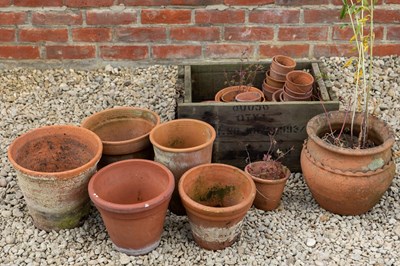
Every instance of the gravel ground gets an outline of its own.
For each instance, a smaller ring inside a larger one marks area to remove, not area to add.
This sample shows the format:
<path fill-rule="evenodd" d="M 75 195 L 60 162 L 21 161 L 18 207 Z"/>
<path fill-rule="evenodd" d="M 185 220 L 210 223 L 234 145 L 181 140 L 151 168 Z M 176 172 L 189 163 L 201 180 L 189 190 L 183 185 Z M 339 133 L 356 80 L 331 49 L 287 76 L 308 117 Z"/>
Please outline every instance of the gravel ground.
<path fill-rule="evenodd" d="M 10 70 L 0 70 L 0 129 L 0 158 L 1 162 L 0 177 L 0 265 L 165 265 L 396 265 L 400 265 L 400 200 L 399 196 L 400 182 L 397 174 L 392 185 L 375 208 L 366 214 L 354 217 L 344 217 L 332 214 L 320 208 L 313 199 L 300 173 L 293 174 L 289 180 L 284 193 L 282 205 L 276 211 L 265 212 L 252 208 L 245 219 L 242 236 L 239 241 L 229 248 L 214 252 L 199 248 L 192 239 L 187 218 L 168 213 L 165 224 L 165 230 L 159 247 L 147 255 L 134 257 L 114 251 L 101 219 L 94 206 L 82 227 L 73 229 L 47 233 L 35 228 L 28 214 L 22 194 L 16 182 L 15 173 L 7 159 L 7 148 L 14 138 L 30 129 L 49 124 L 79 124 L 83 118 L 95 112 L 114 106 L 138 106 L 152 109 L 161 115 L 163 121 L 174 118 L 175 100 L 180 92 L 176 90 L 177 66 L 156 66 L 130 69 L 107 67 L 101 69 L 88 71 L 54 69 L 50 70 L 32 70 L 19 68 Z M 396 117 L 400 116 L 399 90 L 400 78 L 400 57 L 387 57 L 376 60 L 376 77 L 375 86 L 383 88 L 381 93 L 375 92 L 376 112 L 394 128 L 398 139 L 400 135 L 400 127 Z M 352 77 L 348 70 L 343 70 L 344 58 L 324 58 L 328 75 L 337 93 L 345 100 L 350 88 L 348 84 Z"/>

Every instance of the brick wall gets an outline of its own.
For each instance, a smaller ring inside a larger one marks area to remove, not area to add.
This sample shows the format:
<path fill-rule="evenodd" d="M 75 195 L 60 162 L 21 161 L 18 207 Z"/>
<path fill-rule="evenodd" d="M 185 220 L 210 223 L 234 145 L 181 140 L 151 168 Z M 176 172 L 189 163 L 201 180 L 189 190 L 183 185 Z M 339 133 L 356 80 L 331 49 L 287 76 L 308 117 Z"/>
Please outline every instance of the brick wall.
<path fill-rule="evenodd" d="M 237 59 L 247 49 L 249 59 L 269 58 L 276 54 L 285 54 L 295 57 L 314 57 L 340 55 L 349 55 L 348 40 L 352 32 L 340 28 L 339 16 L 342 0 L 171 0 L 0 0 L 0 59 L 13 61 L 24 60 L 83 60 L 112 61 L 117 60 L 147 62 L 171 62 Z M 376 55 L 400 54 L 400 0 L 379 0 L 375 13 L 376 29 Z"/>

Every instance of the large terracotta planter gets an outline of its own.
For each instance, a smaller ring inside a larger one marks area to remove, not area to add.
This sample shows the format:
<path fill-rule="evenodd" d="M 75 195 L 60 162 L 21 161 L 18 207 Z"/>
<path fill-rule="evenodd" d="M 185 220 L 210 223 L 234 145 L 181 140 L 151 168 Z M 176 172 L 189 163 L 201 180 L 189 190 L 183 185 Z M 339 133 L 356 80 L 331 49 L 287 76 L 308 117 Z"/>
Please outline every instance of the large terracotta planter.
<path fill-rule="evenodd" d="M 202 164 L 210 163 L 212 158 L 212 151 L 213 143 L 216 137 L 216 133 L 213 127 L 207 123 L 199 120 L 191 119 L 176 119 L 156 126 L 150 133 L 150 140 L 153 145 L 155 155 L 154 160 L 161 163 L 169 168 L 174 174 L 176 185 L 169 208 L 172 212 L 178 215 L 184 215 L 185 211 L 180 199 L 178 189 L 178 182 L 183 173 L 195 166 Z"/>
<path fill-rule="evenodd" d="M 88 213 L 90 204 L 87 187 L 90 178 L 94 173 L 102 152 L 102 144 L 100 138 L 92 132 L 86 129 L 74 126 L 64 125 L 47 126 L 32 130 L 14 140 L 8 150 L 8 157 L 16 171 L 19 186 L 24 196 L 30 214 L 36 227 L 48 231 L 72 228 L 80 225 Z"/>
<path fill-rule="evenodd" d="M 88 190 L 91 199 L 100 213 L 106 227 L 108 233 L 117 250 L 132 255 L 140 255 L 150 252 L 158 246 L 160 241 L 167 209 L 174 187 L 174 177 L 170 170 L 158 163 L 148 160 L 134 159 L 117 162 L 109 165 L 103 168 L 93 176 L 89 183 Z"/>
<path fill-rule="evenodd" d="M 92 115 L 83 120 L 82 127 L 89 129 L 98 135 L 102 141 L 103 145 L 103 155 L 99 164 L 99 168 L 117 161 L 129 159 L 153 159 L 154 155 L 149 139 L 149 134 L 152 129 L 160 123 L 160 117 L 154 112 L 147 109 L 132 107 L 117 107 L 99 112 Z"/>
<path fill-rule="evenodd" d="M 232 166 L 221 164 L 205 164 L 193 168 L 187 171 L 182 177 L 179 183 L 179 192 L 188 215 L 191 229 L 195 242 L 200 246 L 206 249 L 215 250 L 222 249 L 233 244 L 239 236 L 241 232 L 242 221 L 253 202 L 256 192 L 255 186 L 250 176 L 241 170 Z"/>
<path fill-rule="evenodd" d="M 284 174 L 283 179 L 282 177 L 278 177 L 274 179 L 268 179 L 260 177 L 259 173 L 261 172 L 263 167 L 268 167 L 265 161 L 257 161 L 259 162 L 254 162 L 248 165 L 244 169 L 246 173 L 250 174 L 256 186 L 257 193 L 253 204 L 257 208 L 266 211 L 275 210 L 280 204 L 282 195 L 287 181 L 291 173 L 289 169 L 282 165 L 282 171 Z"/>
<path fill-rule="evenodd" d="M 342 148 L 326 142 L 322 139 L 329 132 L 329 123 L 333 130 L 340 130 L 346 117 L 346 128 L 350 123 L 350 115 L 339 111 L 335 111 L 315 116 L 307 124 L 308 139 L 305 143 L 301 155 L 301 166 L 305 180 L 313 196 L 320 206 L 329 211 L 344 215 L 358 215 L 366 212 L 376 205 L 384 193 L 389 188 L 395 173 L 395 165 L 393 161 L 391 149 L 395 141 L 393 132 L 387 124 L 373 116 L 369 116 L 369 138 L 377 145 L 373 148 L 359 149 Z M 355 129 L 359 129 L 362 119 L 361 114 L 356 114 Z"/>
<path fill-rule="evenodd" d="M 235 101 L 235 97 L 240 93 L 245 92 L 254 92 L 260 94 L 262 100 L 260 101 L 264 101 L 264 96 L 262 92 L 257 88 L 248 86 L 231 86 L 223 89 L 217 92 L 215 96 L 215 101 L 218 102 L 231 102 Z"/>

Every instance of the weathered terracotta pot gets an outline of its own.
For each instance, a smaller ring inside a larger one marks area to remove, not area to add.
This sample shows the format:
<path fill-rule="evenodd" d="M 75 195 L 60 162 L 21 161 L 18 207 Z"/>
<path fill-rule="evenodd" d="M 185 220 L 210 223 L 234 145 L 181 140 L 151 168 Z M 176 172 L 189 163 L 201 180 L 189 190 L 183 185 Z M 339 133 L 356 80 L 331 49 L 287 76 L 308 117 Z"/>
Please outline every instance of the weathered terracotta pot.
<path fill-rule="evenodd" d="M 275 91 L 272 95 L 272 101 L 275 102 L 280 102 L 281 100 L 281 96 L 283 92 L 283 89 L 279 89 L 281 90 Z"/>
<path fill-rule="evenodd" d="M 285 79 L 281 80 L 276 79 L 270 76 L 270 71 L 267 71 L 266 75 L 266 79 L 263 81 L 273 87 L 283 88 L 283 87 L 285 83 Z"/>
<path fill-rule="evenodd" d="M 212 158 L 212 151 L 213 143 L 216 137 L 216 133 L 213 127 L 207 123 L 199 120 L 191 119 L 176 119 L 156 126 L 150 133 L 150 140 L 153 145 L 155 156 L 154 160 L 161 163 L 169 168 L 174 175 L 176 186 L 170 204 L 169 209 L 174 213 L 178 215 L 185 215 L 185 210 L 180 199 L 178 189 L 178 182 L 184 172 L 191 168 L 201 164 L 210 163 Z"/>
<path fill-rule="evenodd" d="M 271 67 L 269 68 L 275 72 L 282 74 L 286 74 L 291 71 L 296 67 L 296 61 L 291 58 L 287 56 L 281 55 L 275 55 L 272 60 Z"/>
<path fill-rule="evenodd" d="M 146 109 L 134 107 L 117 107 L 101 111 L 90 116 L 83 120 L 82 127 L 89 129 L 98 135 L 102 141 L 103 145 L 103 155 L 99 164 L 99 168 L 117 161 L 129 159 L 153 159 L 154 155 L 149 139 L 149 134 L 152 129 L 160 123 L 160 117 L 153 111 Z"/>
<path fill-rule="evenodd" d="M 117 250 L 130 255 L 140 255 L 148 253 L 157 247 L 160 241 L 168 205 L 175 186 L 172 172 L 163 165 L 149 160 L 137 159 L 131 159 L 118 162 L 109 165 L 103 168 L 93 176 L 89 183 L 88 188 L 89 194 L 91 199 L 100 213 L 106 227 L 108 233 Z"/>
<path fill-rule="evenodd" d="M 231 245 L 236 241 L 241 232 L 242 221 L 253 202 L 256 192 L 254 183 L 249 175 L 237 168 L 229 165 L 221 164 L 205 164 L 193 168 L 187 171 L 182 177 L 179 183 L 179 192 L 188 215 L 191 229 L 195 242 L 200 246 L 206 249 L 213 250 L 222 249 Z"/>
<path fill-rule="evenodd" d="M 309 73 L 304 71 L 299 70 L 295 70 L 290 72 L 286 75 L 286 79 L 285 86 L 292 91 L 302 93 L 306 93 L 312 90 L 313 85 L 314 81 L 314 77 Z"/>
<path fill-rule="evenodd" d="M 308 101 L 312 99 L 312 90 L 306 93 L 297 93 L 290 90 L 285 85 L 283 89 L 283 93 L 282 94 L 285 101 Z"/>
<path fill-rule="evenodd" d="M 281 73 L 277 72 L 271 68 L 269 71 L 269 73 L 270 77 L 271 77 L 277 80 L 286 80 L 286 73 Z"/>
<path fill-rule="evenodd" d="M 272 101 L 272 97 L 273 93 L 281 89 L 282 88 L 274 87 L 266 83 L 263 83 L 262 85 L 263 93 L 267 101 Z"/>
<path fill-rule="evenodd" d="M 244 92 L 237 94 L 235 97 L 235 101 L 240 102 L 261 102 L 263 98 L 261 93 L 255 92 Z"/>
<path fill-rule="evenodd" d="M 329 211 L 344 215 L 358 215 L 366 212 L 376 205 L 384 193 L 389 188 L 395 173 L 395 165 L 393 161 L 391 149 L 395 141 L 393 132 L 389 126 L 381 120 L 373 116 L 369 116 L 369 137 L 377 146 L 372 148 L 360 149 L 341 148 L 326 142 L 322 139 L 329 132 L 329 123 L 333 130 L 340 130 L 345 120 L 345 128 L 350 125 L 350 115 L 340 111 L 333 111 L 313 117 L 307 124 L 308 139 L 305 143 L 301 155 L 301 166 L 305 180 L 313 196 L 320 206 Z M 355 121 L 355 129 L 359 130 L 363 116 L 357 113 Z"/>
<path fill-rule="evenodd" d="M 96 170 L 96 165 L 102 154 L 102 144 L 100 138 L 92 132 L 86 129 L 74 126 L 63 125 L 47 126 L 32 130 L 14 140 L 8 150 L 8 157 L 16 171 L 19 186 L 24 196 L 30 214 L 36 227 L 47 231 L 71 228 L 81 225 L 89 211 L 90 203 L 87 188 L 89 180 Z"/>
<path fill-rule="evenodd" d="M 256 208 L 267 211 L 273 210 L 277 208 L 280 204 L 282 195 L 287 181 L 291 173 L 287 167 L 283 166 L 282 170 L 285 174 L 285 178 L 275 179 L 274 180 L 261 178 L 251 174 L 250 167 L 257 173 L 257 168 L 261 167 L 266 163 L 263 161 L 257 161 L 259 162 L 254 162 L 246 166 L 244 170 L 251 176 L 256 186 L 257 193 L 253 204 Z"/>
<path fill-rule="evenodd" d="M 231 86 L 223 89 L 217 92 L 215 96 L 215 101 L 220 102 L 231 102 L 235 101 L 235 97 L 240 93 L 248 91 L 258 93 L 264 98 L 262 93 L 258 88 L 247 86 Z"/>

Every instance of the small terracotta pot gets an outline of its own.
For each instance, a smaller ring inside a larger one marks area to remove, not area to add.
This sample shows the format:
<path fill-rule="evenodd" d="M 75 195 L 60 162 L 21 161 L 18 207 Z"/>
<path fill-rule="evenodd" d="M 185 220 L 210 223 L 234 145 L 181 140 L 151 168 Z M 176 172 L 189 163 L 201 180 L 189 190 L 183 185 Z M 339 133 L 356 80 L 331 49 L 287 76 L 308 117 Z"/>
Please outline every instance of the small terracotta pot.
<path fill-rule="evenodd" d="M 169 168 L 174 175 L 176 185 L 169 208 L 172 212 L 178 215 L 185 215 L 185 210 L 180 199 L 178 189 L 178 182 L 184 172 L 193 167 L 202 164 L 211 163 L 213 143 L 216 137 L 216 133 L 213 127 L 207 123 L 199 120 L 191 119 L 176 119 L 156 126 L 150 133 L 150 140 L 153 145 L 155 156 L 154 160 L 161 163 Z"/>
<path fill-rule="evenodd" d="M 267 100 L 268 101 L 272 101 L 272 97 L 273 93 L 281 89 L 281 88 L 270 86 L 269 84 L 265 83 L 263 83 L 262 86 L 264 95 Z"/>
<path fill-rule="evenodd" d="M 262 92 L 257 88 L 248 86 L 232 86 L 223 89 L 217 92 L 217 94 L 215 96 L 215 101 L 220 102 L 231 102 L 235 101 L 235 99 L 236 95 L 242 92 L 246 92 L 247 91 L 260 93 L 262 96 Z"/>
<path fill-rule="evenodd" d="M 269 71 L 270 77 L 271 77 L 277 80 L 282 80 L 280 81 L 284 80 L 285 82 L 286 78 L 286 73 L 281 73 L 274 71 L 276 70 L 270 69 Z"/>
<path fill-rule="evenodd" d="M 284 89 L 282 94 L 284 101 L 309 101 L 311 99 L 311 95 L 298 96 L 294 96 L 290 94 Z"/>
<path fill-rule="evenodd" d="M 281 55 L 277 55 L 273 57 L 271 65 L 271 69 L 277 73 L 286 74 L 291 71 L 296 67 L 296 61 L 291 58 L 287 56 Z"/>
<path fill-rule="evenodd" d="M 276 79 L 270 76 L 270 71 L 267 71 L 266 80 L 265 78 L 264 82 L 274 87 L 276 87 L 283 88 L 283 87 L 285 83 L 285 79 L 281 80 Z"/>
<path fill-rule="evenodd" d="M 283 170 L 286 176 L 283 178 L 273 180 L 261 178 L 255 176 L 250 173 L 249 168 L 256 169 L 266 163 L 263 161 L 257 161 L 259 162 L 254 162 L 250 164 L 245 167 L 245 172 L 250 174 L 256 186 L 257 193 L 253 204 L 256 208 L 267 211 L 273 210 L 277 208 L 280 204 L 282 195 L 287 181 L 291 173 L 287 167 L 283 166 Z"/>
<path fill-rule="evenodd" d="M 260 93 L 256 92 L 243 92 L 236 95 L 235 100 L 238 102 L 261 102 L 263 97 L 261 96 L 264 96 Z"/>
<path fill-rule="evenodd" d="M 283 89 L 287 94 L 292 96 L 295 97 L 306 97 L 311 98 L 312 94 L 312 86 L 309 91 L 303 92 L 293 91 L 286 86 L 286 83 L 283 88 Z"/>
<path fill-rule="evenodd" d="M 152 149 L 149 139 L 149 134 L 152 129 L 160 123 L 160 117 L 153 111 L 146 109 L 134 107 L 117 107 L 99 112 L 92 115 L 83 120 L 82 127 L 89 129 L 98 135 L 102 141 L 103 145 L 103 155 L 99 164 L 99 168 L 119 160 L 139 158 L 142 159 L 153 159 L 154 155 Z"/>
<path fill-rule="evenodd" d="M 256 192 L 254 183 L 249 175 L 237 168 L 229 165 L 221 164 L 205 164 L 193 168 L 187 171 L 182 177 L 179 183 L 179 192 L 188 215 L 191 229 L 195 242 L 201 247 L 211 250 L 216 250 L 225 248 L 233 244 L 240 235 L 241 229 L 242 221 L 253 202 Z"/>
<path fill-rule="evenodd" d="M 295 70 L 297 71 L 292 71 L 287 74 L 286 78 L 286 82 L 285 84 L 290 90 L 301 93 L 302 92 L 307 92 L 311 90 L 314 82 L 314 77 L 310 74 L 307 72 L 299 70 Z"/>
<path fill-rule="evenodd" d="M 117 162 L 109 165 L 103 168 L 93 176 L 89 183 L 88 188 L 89 194 L 91 199 L 100 213 L 110 237 L 115 246 L 116 250 L 131 255 L 140 255 L 148 253 L 157 247 L 160 241 L 167 209 L 174 187 L 174 178 L 172 172 L 161 164 L 149 160 L 135 159 Z"/>
<path fill-rule="evenodd" d="M 281 90 L 275 91 L 272 95 L 272 101 L 275 102 L 280 102 L 281 100 L 281 96 L 283 92 L 283 89 L 279 89 Z"/>
<path fill-rule="evenodd" d="M 66 125 L 57 125 L 55 126 L 47 126 L 32 130 L 14 140 L 8 150 L 8 157 L 17 173 L 18 184 L 22 191 L 30 214 L 33 219 L 34 225 L 40 229 L 47 231 L 73 228 L 80 225 L 89 212 L 90 204 L 87 187 L 90 178 L 94 173 L 102 152 L 102 144 L 100 138 L 92 132 L 84 128 Z"/>

